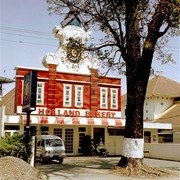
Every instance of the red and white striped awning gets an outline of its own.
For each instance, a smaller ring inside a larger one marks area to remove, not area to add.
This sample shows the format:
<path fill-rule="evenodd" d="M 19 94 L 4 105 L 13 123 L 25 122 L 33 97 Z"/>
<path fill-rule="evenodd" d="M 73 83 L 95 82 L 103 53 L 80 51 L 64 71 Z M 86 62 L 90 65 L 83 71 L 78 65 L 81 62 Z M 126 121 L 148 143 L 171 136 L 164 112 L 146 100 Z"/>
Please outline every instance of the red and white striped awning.
<path fill-rule="evenodd" d="M 48 116 L 32 116 L 34 115 L 30 116 L 30 124 L 47 124 L 52 125 L 50 124 L 59 125 L 86 125 L 109 126 L 124 126 L 124 124 L 123 120 L 119 119 L 100 118 L 94 118 L 76 117 L 66 117 Z M 22 118 L 21 122 L 24 124 L 26 124 L 26 116 L 23 115 Z"/>
<path fill-rule="evenodd" d="M 82 125 L 107 126 L 118 127 L 123 126 L 124 128 L 125 124 L 125 119 L 117 119 L 99 118 L 92 118 L 74 117 L 68 117 L 50 116 L 41 116 L 31 115 L 30 118 L 30 124 L 34 125 L 38 124 L 47 125 Z M 20 124 L 20 123 L 25 125 L 26 123 L 26 115 L 15 115 L 17 116 L 10 115 L 6 115 L 6 117 L 4 121 L 5 124 Z M 144 128 L 151 129 L 172 129 L 172 124 L 168 123 L 160 123 L 148 122 L 144 122 Z"/>

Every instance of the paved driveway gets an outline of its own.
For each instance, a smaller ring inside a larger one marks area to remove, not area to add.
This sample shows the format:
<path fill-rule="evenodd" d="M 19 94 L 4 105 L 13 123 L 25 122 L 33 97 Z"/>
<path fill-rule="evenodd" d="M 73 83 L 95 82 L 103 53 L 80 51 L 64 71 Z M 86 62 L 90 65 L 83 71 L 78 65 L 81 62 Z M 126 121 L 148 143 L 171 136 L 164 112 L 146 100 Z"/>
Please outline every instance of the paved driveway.
<path fill-rule="evenodd" d="M 120 158 L 121 157 L 110 157 L 106 158 L 92 157 L 66 157 L 62 165 L 55 162 L 51 164 L 43 164 L 43 165 L 38 163 L 36 164 L 36 168 L 48 176 L 48 180 L 116 180 L 131 179 L 133 178 L 123 176 L 123 177 L 113 173 L 113 169 L 115 165 L 116 165 Z M 145 162 L 152 166 L 156 167 L 167 168 L 173 170 L 179 171 L 180 172 L 180 162 L 170 161 L 159 160 L 153 159 L 149 159 L 145 158 Z M 160 179 L 180 179 L 180 175 L 179 173 L 179 178 L 178 177 L 170 178 L 158 178 Z M 141 178 L 136 178 L 139 179 Z"/>

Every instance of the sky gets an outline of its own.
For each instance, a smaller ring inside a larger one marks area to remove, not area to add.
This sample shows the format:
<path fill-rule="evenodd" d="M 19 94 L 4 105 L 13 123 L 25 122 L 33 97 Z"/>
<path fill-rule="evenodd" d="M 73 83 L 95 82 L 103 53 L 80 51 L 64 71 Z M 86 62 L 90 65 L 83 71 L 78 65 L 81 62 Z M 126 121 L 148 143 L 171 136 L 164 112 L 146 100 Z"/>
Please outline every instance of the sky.
<path fill-rule="evenodd" d="M 59 43 L 52 33 L 52 29 L 62 21 L 64 17 L 60 17 L 59 15 L 49 15 L 47 10 L 48 6 L 45 0 L 0 0 L 0 76 L 4 76 L 13 79 L 15 76 L 15 72 L 14 68 L 17 66 L 34 67 L 43 68 L 42 64 L 42 60 L 45 55 L 50 52 L 56 52 Z M 156 74 L 165 76 L 173 80 L 180 82 L 180 38 L 175 37 L 167 43 L 167 48 L 168 52 L 172 53 L 176 64 L 168 63 L 170 64 L 162 65 L 159 61 L 154 61 L 152 65 L 156 72 Z M 11 84 L 3 84 L 3 96 L 15 87 L 15 82 Z M 119 76 L 122 80 L 122 94 L 126 92 L 126 80 L 125 76 Z"/>

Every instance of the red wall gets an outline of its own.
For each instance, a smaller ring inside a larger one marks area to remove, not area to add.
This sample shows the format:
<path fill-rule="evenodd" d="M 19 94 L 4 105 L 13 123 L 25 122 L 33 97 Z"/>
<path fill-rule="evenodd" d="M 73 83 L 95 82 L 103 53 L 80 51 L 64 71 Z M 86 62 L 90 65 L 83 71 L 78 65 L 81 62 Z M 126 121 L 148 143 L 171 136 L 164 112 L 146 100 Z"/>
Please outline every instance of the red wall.
<path fill-rule="evenodd" d="M 121 91 L 120 84 L 121 82 L 119 78 L 105 77 L 100 76 L 98 75 L 98 71 L 95 69 L 91 69 L 91 75 L 72 74 L 68 73 L 57 72 L 56 70 L 56 66 L 55 65 L 51 65 L 50 67 L 49 65 L 49 70 L 37 69 L 38 81 L 43 82 L 45 82 L 45 90 L 44 94 L 45 96 L 44 103 L 43 107 L 47 107 L 51 109 L 58 108 L 63 108 L 63 84 L 72 84 L 72 92 L 74 92 L 74 85 L 79 84 L 77 85 L 82 85 L 84 86 L 83 95 L 84 102 L 83 104 L 83 108 L 79 108 L 81 109 L 88 109 L 92 111 L 95 111 L 100 110 L 100 87 L 117 88 L 119 89 L 118 96 L 118 109 L 116 110 L 111 110 L 114 111 L 121 111 Z M 16 71 L 16 98 L 15 102 L 16 106 L 22 106 L 22 89 L 23 84 L 22 81 L 25 75 L 29 73 L 32 70 L 37 70 L 35 69 L 19 67 L 18 67 Z M 108 105 L 109 109 L 104 109 L 110 111 L 110 88 L 109 90 Z M 75 109 L 79 109 L 75 107 L 74 106 L 74 102 L 72 102 L 72 107 L 69 107 Z"/>

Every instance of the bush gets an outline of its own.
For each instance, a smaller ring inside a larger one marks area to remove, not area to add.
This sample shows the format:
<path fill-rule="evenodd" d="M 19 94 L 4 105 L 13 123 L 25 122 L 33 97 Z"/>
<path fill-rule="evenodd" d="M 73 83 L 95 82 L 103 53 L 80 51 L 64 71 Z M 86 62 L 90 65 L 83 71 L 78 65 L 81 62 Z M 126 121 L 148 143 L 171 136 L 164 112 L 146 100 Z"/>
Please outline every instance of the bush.
<path fill-rule="evenodd" d="M 25 140 L 25 136 L 23 135 L 14 134 L 14 135 L 10 137 L 11 136 L 1 137 L 0 140 L 0 157 L 5 156 L 13 156 L 18 157 L 24 159 L 26 156 Z"/>

